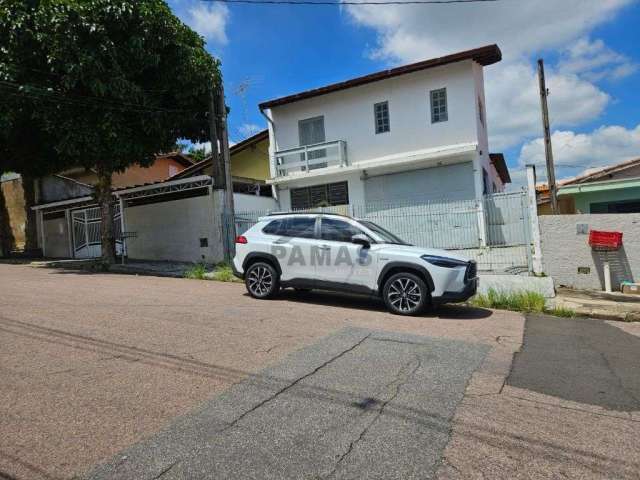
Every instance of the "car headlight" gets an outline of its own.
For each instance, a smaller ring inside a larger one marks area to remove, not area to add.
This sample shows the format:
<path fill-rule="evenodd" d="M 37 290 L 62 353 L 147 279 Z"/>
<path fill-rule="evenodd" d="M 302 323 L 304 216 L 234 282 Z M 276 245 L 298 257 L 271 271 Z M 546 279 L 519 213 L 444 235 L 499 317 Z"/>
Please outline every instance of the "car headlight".
<path fill-rule="evenodd" d="M 427 262 L 433 265 L 440 267 L 447 268 L 466 267 L 468 264 L 468 262 L 450 258 L 432 255 L 422 255 L 421 258 Z"/>

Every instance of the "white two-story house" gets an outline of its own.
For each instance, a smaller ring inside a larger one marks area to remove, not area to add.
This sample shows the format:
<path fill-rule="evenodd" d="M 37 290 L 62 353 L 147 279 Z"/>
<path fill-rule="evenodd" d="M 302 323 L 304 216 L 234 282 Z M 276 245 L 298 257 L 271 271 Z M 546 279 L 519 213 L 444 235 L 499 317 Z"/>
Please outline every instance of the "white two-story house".
<path fill-rule="evenodd" d="M 371 74 L 261 103 L 260 109 L 268 120 L 271 177 L 281 209 L 303 209 L 321 206 L 440 202 L 481 198 L 483 194 L 502 191 L 509 175 L 502 155 L 490 155 L 487 136 L 483 68 L 501 60 L 501 52 L 496 44 Z"/>

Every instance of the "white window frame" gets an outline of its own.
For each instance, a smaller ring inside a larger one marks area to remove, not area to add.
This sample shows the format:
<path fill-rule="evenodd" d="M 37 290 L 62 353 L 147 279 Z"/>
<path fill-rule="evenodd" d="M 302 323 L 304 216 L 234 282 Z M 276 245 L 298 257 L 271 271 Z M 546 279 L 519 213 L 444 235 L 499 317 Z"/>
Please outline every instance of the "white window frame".
<path fill-rule="evenodd" d="M 375 134 L 381 134 L 390 132 L 390 121 L 389 102 L 385 100 L 385 101 L 375 103 L 373 106 L 374 114 L 374 128 Z M 383 109 L 379 112 L 378 107 Z M 379 113 L 382 117 L 379 120 Z M 386 113 L 386 118 L 384 116 Z"/>
<path fill-rule="evenodd" d="M 448 108 L 447 91 L 446 87 L 437 89 L 431 90 L 429 95 L 430 99 L 430 105 L 431 123 L 439 123 L 448 121 Z M 440 102 L 444 102 L 444 105 L 441 105 Z"/>

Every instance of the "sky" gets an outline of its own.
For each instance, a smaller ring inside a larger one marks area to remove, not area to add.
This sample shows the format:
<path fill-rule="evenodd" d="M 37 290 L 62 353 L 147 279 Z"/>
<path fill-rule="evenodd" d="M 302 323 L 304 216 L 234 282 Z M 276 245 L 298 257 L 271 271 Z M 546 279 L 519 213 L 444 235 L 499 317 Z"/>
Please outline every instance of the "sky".
<path fill-rule="evenodd" d="M 324 6 L 227 4 L 198 0 L 168 0 L 173 12 L 205 38 L 208 50 L 221 60 L 227 100 L 230 109 L 230 141 L 237 142 L 267 126 L 256 105 L 263 101 L 396 66 L 494 43 L 503 51 L 503 61 L 484 69 L 490 151 L 505 153 L 515 189 L 525 183 L 524 165 L 536 163 L 539 180 L 545 179 L 544 152 L 536 64 L 537 58 L 544 58 L 547 82 L 553 147 L 557 179 L 568 178 L 590 169 L 612 164 L 640 156 L 640 0 L 498 0 L 494 2 L 435 5 L 356 5 Z"/>

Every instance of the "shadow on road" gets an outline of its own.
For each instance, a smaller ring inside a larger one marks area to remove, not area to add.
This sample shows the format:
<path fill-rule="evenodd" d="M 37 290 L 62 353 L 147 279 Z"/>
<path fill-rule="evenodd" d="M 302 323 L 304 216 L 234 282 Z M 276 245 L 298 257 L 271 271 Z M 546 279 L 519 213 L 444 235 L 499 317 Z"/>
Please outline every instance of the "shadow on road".
<path fill-rule="evenodd" d="M 353 308 L 363 310 L 385 312 L 387 311 L 383 301 L 379 298 L 374 296 L 355 295 L 335 292 L 321 291 L 315 290 L 307 292 L 303 292 L 286 289 L 281 291 L 276 299 L 302 303 L 336 307 Z M 427 309 L 423 315 L 426 317 L 440 317 L 444 319 L 467 320 L 475 320 L 489 317 L 492 313 L 490 310 L 462 305 L 452 304 L 447 304 L 431 309 Z"/>
<path fill-rule="evenodd" d="M 602 321 L 595 319 L 565 319 L 540 315 L 529 315 L 526 322 L 523 349 L 515 357 L 512 371 L 507 383 L 513 386 L 580 403 L 600 406 L 611 410 L 624 411 L 640 411 L 640 338 Z"/>

